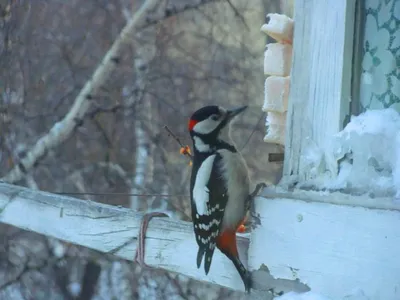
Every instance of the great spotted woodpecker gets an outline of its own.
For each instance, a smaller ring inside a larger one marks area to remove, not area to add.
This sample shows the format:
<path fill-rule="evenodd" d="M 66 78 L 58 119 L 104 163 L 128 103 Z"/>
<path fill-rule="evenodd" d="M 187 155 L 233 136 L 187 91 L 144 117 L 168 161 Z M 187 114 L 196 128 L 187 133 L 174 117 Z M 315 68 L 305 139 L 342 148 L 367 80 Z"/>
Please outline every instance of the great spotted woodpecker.
<path fill-rule="evenodd" d="M 247 106 L 240 107 L 235 109 L 227 110 L 219 106 L 206 106 L 196 111 L 190 118 L 188 127 L 193 143 L 193 162 L 190 186 L 191 205 L 195 236 L 198 246 L 197 265 L 199 269 L 204 256 L 204 264 L 205 274 L 209 273 L 215 246 L 231 260 L 239 273 L 244 283 L 246 291 L 250 292 L 251 284 L 250 274 L 243 265 L 239 258 L 236 241 L 236 231 L 245 218 L 249 205 L 249 189 L 250 182 L 246 164 L 242 156 L 236 148 L 230 136 L 230 122 L 239 114 L 245 110 Z"/>

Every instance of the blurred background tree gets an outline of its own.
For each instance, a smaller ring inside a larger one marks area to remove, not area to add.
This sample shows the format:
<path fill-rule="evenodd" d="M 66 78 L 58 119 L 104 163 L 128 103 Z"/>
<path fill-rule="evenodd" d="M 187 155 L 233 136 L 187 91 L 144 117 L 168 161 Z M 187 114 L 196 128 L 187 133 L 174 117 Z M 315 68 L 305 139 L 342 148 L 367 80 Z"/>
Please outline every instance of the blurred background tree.
<path fill-rule="evenodd" d="M 280 178 L 281 165 L 268 163 L 268 153 L 276 151 L 278 146 L 264 144 L 265 122 L 261 110 L 263 95 L 262 55 L 266 40 L 259 30 L 267 12 L 279 12 L 279 0 L 215 0 L 205 4 L 191 0 L 159 0 L 165 5 L 182 5 L 186 2 L 198 3 L 194 7 L 147 26 L 133 35 L 119 58 L 118 66 L 92 101 L 90 109 L 66 141 L 47 152 L 17 184 L 50 192 L 81 193 L 75 197 L 146 211 L 165 211 L 172 217 L 190 221 L 190 203 L 187 196 L 190 168 L 187 158 L 181 155 L 176 141 L 162 128 L 166 125 L 186 144 L 190 144 L 187 128 L 188 117 L 196 109 L 209 103 L 228 107 L 246 104 L 250 107 L 235 126 L 234 138 L 247 161 L 253 181 L 275 182 Z M 0 0 L 0 177 L 5 176 L 26 154 L 39 138 L 46 134 L 52 126 L 66 115 L 75 99 L 124 26 L 144 1 L 114 0 L 59 1 Z M 151 270 L 79 247 L 0 224 L 0 299 L 242 299 L 242 294 L 202 283 L 160 270 Z"/>

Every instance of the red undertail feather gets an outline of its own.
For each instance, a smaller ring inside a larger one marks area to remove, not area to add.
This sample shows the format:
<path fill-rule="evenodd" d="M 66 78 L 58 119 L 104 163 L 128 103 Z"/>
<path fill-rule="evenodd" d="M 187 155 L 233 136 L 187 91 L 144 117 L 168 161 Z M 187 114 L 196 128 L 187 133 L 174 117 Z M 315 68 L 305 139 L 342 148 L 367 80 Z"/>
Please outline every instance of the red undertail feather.
<path fill-rule="evenodd" d="M 246 292 L 250 292 L 251 287 L 252 285 L 251 274 L 249 273 L 241 262 L 239 258 L 236 242 L 236 233 L 237 229 L 231 230 L 233 229 L 229 229 L 222 232 L 217 238 L 216 243 L 221 252 L 225 254 L 233 263 L 244 283 Z"/>
<path fill-rule="evenodd" d="M 221 252 L 229 254 L 235 257 L 238 257 L 238 253 L 236 241 L 236 230 L 232 230 L 228 229 L 230 230 L 226 230 L 220 234 L 217 238 L 217 246 L 221 251 Z"/>

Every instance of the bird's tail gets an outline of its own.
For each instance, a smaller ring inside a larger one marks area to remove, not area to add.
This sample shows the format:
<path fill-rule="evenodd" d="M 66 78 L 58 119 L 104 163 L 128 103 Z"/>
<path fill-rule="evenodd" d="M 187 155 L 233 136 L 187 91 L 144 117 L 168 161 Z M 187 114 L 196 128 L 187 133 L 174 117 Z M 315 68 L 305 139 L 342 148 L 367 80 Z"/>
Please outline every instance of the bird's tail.
<path fill-rule="evenodd" d="M 197 258 L 197 268 L 201 268 L 200 267 L 204 254 L 204 249 L 203 247 L 199 247 L 198 249 Z"/>
<path fill-rule="evenodd" d="M 233 263 L 239 274 L 240 275 L 245 287 L 246 292 L 248 292 L 249 293 L 252 287 L 251 275 L 249 271 L 246 270 L 246 269 L 240 260 L 238 256 L 231 256 L 231 258 L 228 254 L 227 256 Z"/>
<path fill-rule="evenodd" d="M 205 259 L 204 264 L 204 268 L 206 275 L 207 275 L 210 269 L 211 264 L 214 251 L 214 249 L 206 249 L 202 247 L 199 247 L 197 255 L 197 267 L 200 268 L 203 257 L 204 255 Z"/>
<path fill-rule="evenodd" d="M 237 248 L 236 239 L 236 230 L 225 230 L 217 239 L 217 245 L 221 252 L 225 254 L 233 263 L 239 274 L 240 275 L 245 286 L 245 290 L 250 293 L 251 285 L 251 279 L 250 272 L 248 272 L 240 260 Z"/>

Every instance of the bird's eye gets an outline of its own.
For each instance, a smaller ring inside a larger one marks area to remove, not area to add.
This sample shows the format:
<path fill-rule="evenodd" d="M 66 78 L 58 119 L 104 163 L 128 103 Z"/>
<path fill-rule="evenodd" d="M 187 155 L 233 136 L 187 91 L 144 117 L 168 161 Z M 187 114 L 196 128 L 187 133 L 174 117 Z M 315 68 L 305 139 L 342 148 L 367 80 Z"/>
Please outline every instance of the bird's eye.
<path fill-rule="evenodd" d="M 219 115 L 214 114 L 213 116 L 212 114 L 210 118 L 214 121 L 217 121 L 219 119 Z"/>

